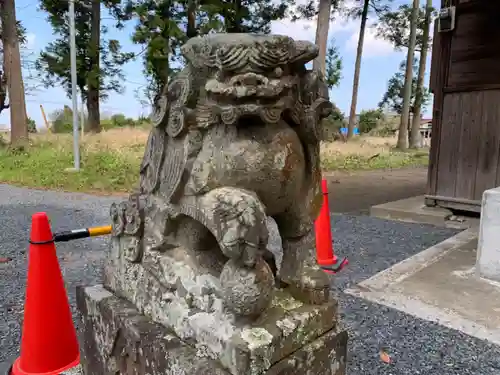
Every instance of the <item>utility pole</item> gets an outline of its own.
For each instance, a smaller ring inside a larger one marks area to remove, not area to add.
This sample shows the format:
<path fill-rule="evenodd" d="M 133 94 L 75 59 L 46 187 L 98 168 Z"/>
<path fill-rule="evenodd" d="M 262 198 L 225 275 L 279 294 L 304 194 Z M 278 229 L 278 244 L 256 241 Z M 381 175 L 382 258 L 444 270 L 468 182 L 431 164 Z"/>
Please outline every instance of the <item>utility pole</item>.
<path fill-rule="evenodd" d="M 48 121 L 42 104 L 40 104 L 40 111 L 41 109 L 42 116 L 44 120 L 45 126 L 48 132 L 50 133 L 51 131 L 50 125 Z"/>
<path fill-rule="evenodd" d="M 28 139 L 28 134 L 27 121 L 25 107 L 25 98 L 24 87 L 22 78 L 21 61 L 19 47 L 19 42 L 17 34 L 15 4 L 15 0 L 4 0 L 0 2 L 0 14 L 2 22 L 2 38 L 4 53 L 4 62 L 5 72 L 7 79 L 7 88 L 9 99 L 10 109 L 11 143 L 13 146 L 24 144 Z"/>
<path fill-rule="evenodd" d="M 71 75 L 72 97 L 73 131 L 74 165 L 74 170 L 79 172 L 80 168 L 79 132 L 78 125 L 78 106 L 77 102 L 78 98 L 77 89 L 77 81 L 76 58 L 76 40 L 75 17 L 75 7 L 74 0 L 69 0 L 69 12 L 70 34 L 70 53 Z"/>

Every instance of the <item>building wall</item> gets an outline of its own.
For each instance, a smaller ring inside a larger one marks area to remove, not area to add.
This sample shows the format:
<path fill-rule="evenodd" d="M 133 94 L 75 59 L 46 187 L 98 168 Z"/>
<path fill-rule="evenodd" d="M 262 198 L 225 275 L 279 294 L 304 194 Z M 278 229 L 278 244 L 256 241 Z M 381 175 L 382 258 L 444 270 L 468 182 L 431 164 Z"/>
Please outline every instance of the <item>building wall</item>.
<path fill-rule="evenodd" d="M 499 151 L 500 147 L 500 90 L 487 90 L 483 91 L 458 92 L 445 94 L 444 99 L 439 151 L 438 170 L 436 195 L 441 196 L 480 201 L 484 190 L 500 185 Z"/>
<path fill-rule="evenodd" d="M 431 89 L 434 94 L 433 121 L 433 134 L 431 146 L 427 195 L 439 200 L 458 203 L 456 208 L 478 211 L 483 191 L 500 185 L 499 151 L 500 147 L 500 47 L 500 23 L 497 16 L 500 12 L 500 2 L 483 0 L 456 0 L 456 29 L 448 33 L 434 33 L 434 39 L 431 72 Z"/>
<path fill-rule="evenodd" d="M 500 22 L 498 17 L 500 13 L 500 1 L 479 0 L 474 2 L 470 1 L 462 4 L 458 4 L 457 9 L 458 14 L 456 28 L 452 33 L 451 46 L 450 65 L 446 88 L 456 91 L 490 88 L 494 86 L 500 88 L 500 47 L 499 43 L 500 33 Z"/>

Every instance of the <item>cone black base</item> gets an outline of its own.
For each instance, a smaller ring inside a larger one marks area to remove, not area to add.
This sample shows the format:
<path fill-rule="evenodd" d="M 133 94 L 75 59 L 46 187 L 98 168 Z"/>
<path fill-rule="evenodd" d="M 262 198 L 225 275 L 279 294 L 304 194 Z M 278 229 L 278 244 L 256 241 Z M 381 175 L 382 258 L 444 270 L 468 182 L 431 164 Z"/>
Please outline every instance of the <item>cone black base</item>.
<path fill-rule="evenodd" d="M 336 273 L 343 269 L 348 263 L 348 259 L 346 258 L 340 259 L 338 258 L 333 264 L 329 265 L 321 265 L 320 268 L 326 272 L 335 274 Z"/>

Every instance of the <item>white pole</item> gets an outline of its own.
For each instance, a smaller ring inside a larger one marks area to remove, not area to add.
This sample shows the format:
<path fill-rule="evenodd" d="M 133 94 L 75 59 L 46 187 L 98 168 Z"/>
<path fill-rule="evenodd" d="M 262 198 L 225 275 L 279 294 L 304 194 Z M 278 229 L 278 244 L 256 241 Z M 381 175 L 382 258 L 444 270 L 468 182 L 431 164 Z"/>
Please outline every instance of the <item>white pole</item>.
<path fill-rule="evenodd" d="M 79 143 L 78 136 L 79 138 L 78 119 L 77 88 L 76 81 L 77 83 L 76 56 L 76 44 L 75 17 L 74 0 L 69 0 L 69 12 L 70 34 L 70 52 L 71 74 L 72 97 L 73 117 L 73 135 L 74 157 L 74 169 L 79 172 L 80 168 L 80 164 Z"/>

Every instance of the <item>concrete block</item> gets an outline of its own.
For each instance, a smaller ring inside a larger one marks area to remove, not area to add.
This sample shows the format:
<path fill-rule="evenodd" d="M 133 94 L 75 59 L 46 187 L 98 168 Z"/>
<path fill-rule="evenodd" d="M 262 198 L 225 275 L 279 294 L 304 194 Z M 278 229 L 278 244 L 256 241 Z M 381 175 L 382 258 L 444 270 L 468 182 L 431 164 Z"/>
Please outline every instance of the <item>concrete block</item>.
<path fill-rule="evenodd" d="M 500 282 L 500 187 L 486 190 L 483 194 L 481 213 L 480 226 L 476 264 L 477 273 L 480 277 L 494 281 Z"/>

